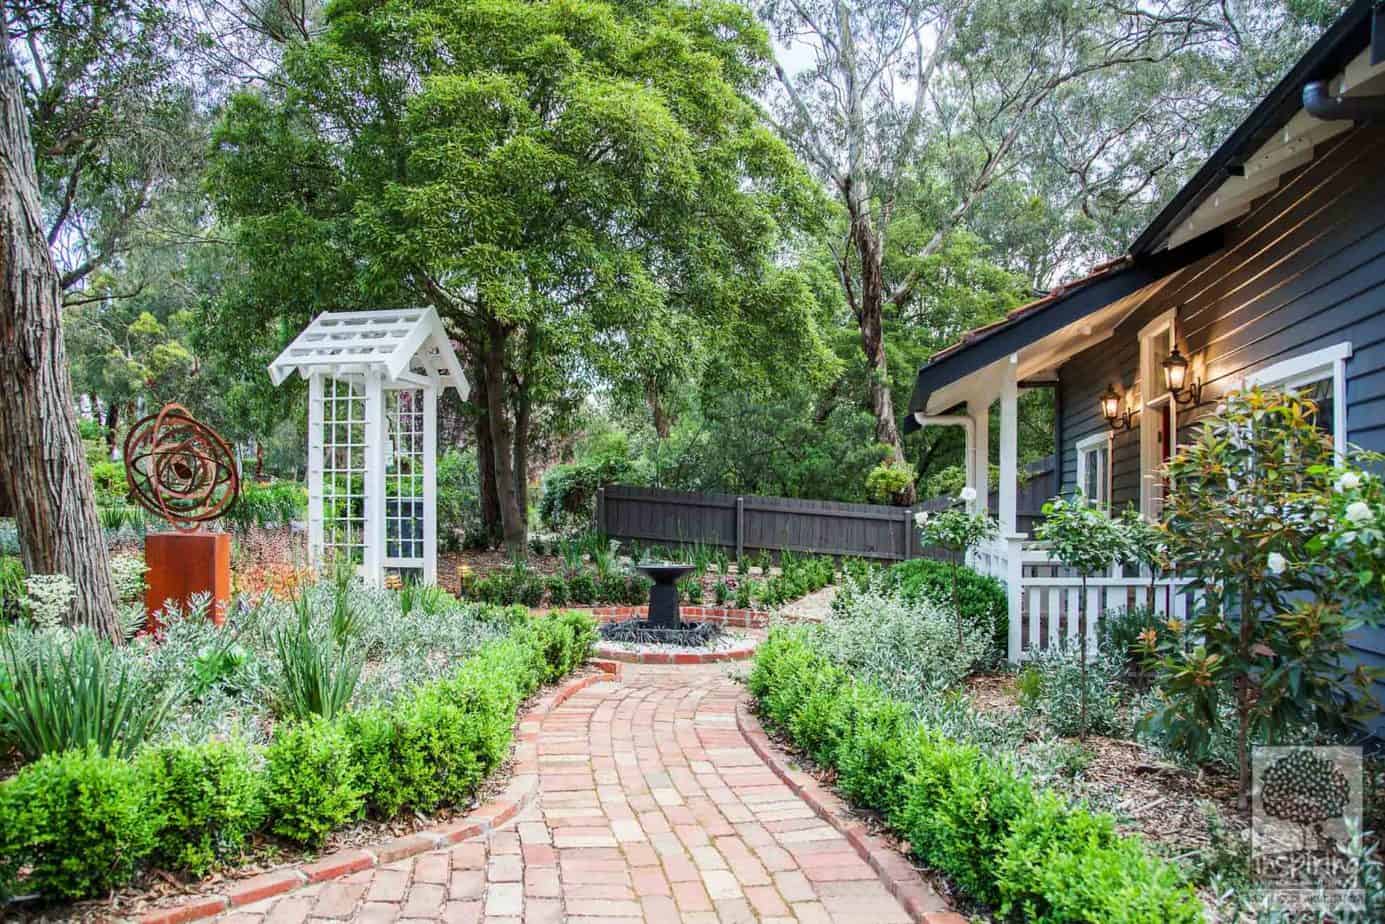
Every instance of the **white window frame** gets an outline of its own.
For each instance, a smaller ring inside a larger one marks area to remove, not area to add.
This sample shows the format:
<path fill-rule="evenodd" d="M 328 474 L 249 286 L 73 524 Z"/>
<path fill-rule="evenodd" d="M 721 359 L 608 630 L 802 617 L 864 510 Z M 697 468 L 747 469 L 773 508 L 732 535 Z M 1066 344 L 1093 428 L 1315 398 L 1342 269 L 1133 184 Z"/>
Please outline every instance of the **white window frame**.
<path fill-rule="evenodd" d="M 1178 405 L 1163 384 L 1162 370 L 1154 354 L 1154 337 L 1167 332 L 1171 350 L 1177 343 L 1177 311 L 1175 307 L 1164 312 L 1152 320 L 1141 329 L 1138 336 L 1140 373 L 1137 384 L 1140 394 L 1141 421 L 1140 428 L 1140 511 L 1145 518 L 1152 521 L 1158 519 L 1163 504 L 1158 503 L 1155 488 L 1160 460 L 1155 424 L 1163 406 L 1167 404 L 1169 411 L 1170 437 L 1176 442 L 1178 430 Z"/>
<path fill-rule="evenodd" d="M 1282 360 L 1245 375 L 1241 388 L 1248 389 L 1256 386 L 1292 389 L 1331 377 L 1333 381 L 1333 414 L 1332 431 L 1334 451 L 1339 461 L 1343 458 L 1347 444 L 1347 425 L 1346 364 L 1352 355 L 1352 344 L 1347 340 L 1308 353 Z"/>
<path fill-rule="evenodd" d="M 1109 510 L 1111 505 L 1112 477 L 1113 432 L 1109 431 L 1102 433 L 1094 434 L 1077 441 L 1076 445 L 1077 467 L 1077 487 L 1085 492 L 1086 482 L 1086 468 L 1087 456 L 1104 449 L 1106 453 L 1105 462 L 1097 454 L 1098 472 L 1098 482 L 1102 496 L 1088 499 L 1095 502 L 1104 509 Z"/>

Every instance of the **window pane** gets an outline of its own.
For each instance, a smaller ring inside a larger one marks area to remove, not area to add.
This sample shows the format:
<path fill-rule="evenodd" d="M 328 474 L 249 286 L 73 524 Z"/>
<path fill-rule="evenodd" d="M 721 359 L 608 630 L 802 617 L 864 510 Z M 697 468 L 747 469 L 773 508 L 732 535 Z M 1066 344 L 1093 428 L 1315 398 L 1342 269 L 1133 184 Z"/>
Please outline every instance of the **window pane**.
<path fill-rule="evenodd" d="M 1334 435 L 1334 421 L 1335 409 L 1333 379 L 1329 377 L 1298 387 L 1297 391 L 1300 396 L 1311 400 L 1318 406 L 1314 422 L 1318 430 L 1330 436 Z"/>

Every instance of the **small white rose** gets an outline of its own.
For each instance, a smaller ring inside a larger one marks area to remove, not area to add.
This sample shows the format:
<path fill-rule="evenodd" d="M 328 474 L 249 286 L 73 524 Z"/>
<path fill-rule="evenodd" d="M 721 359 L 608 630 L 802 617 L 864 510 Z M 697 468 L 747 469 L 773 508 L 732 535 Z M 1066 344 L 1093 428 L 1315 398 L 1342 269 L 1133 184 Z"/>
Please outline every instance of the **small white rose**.
<path fill-rule="evenodd" d="M 968 503 L 975 501 L 978 495 L 976 489 L 970 486 L 967 486 L 962 488 L 959 494 L 959 499 Z"/>
<path fill-rule="evenodd" d="M 1273 552 L 1268 556 L 1267 565 L 1270 571 L 1276 575 L 1281 574 L 1286 570 L 1288 563 L 1286 559 L 1281 553 Z"/>
<path fill-rule="evenodd" d="M 1350 504 L 1346 509 L 1345 514 L 1348 521 L 1357 526 L 1363 525 L 1373 521 L 1374 515 L 1371 509 L 1367 503 L 1363 501 L 1357 501 Z"/>
<path fill-rule="evenodd" d="M 927 512 L 921 511 L 916 513 L 914 519 L 917 527 L 921 528 L 925 526 L 928 520 L 928 516 Z"/>
<path fill-rule="evenodd" d="M 1336 483 L 1336 490 L 1340 493 L 1357 489 L 1361 483 L 1361 478 L 1356 472 L 1346 472 L 1340 476 Z"/>

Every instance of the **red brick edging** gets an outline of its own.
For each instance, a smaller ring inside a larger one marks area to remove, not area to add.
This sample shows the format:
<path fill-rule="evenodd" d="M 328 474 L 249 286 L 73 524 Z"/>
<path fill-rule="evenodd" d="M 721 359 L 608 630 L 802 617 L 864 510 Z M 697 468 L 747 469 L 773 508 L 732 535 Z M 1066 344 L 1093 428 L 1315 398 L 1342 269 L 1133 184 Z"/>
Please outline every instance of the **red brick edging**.
<path fill-rule="evenodd" d="M 467 840 L 504 825 L 532 803 L 538 792 L 537 736 L 541 720 L 570 697 L 597 682 L 619 679 L 620 665 L 608 660 L 593 659 L 588 663 L 601 671 L 566 683 L 534 705 L 521 719 L 517 733 L 512 777 L 502 795 L 464 817 L 432 829 L 406 835 L 367 849 L 357 848 L 346 849 L 311 862 L 274 870 L 247 879 L 230 882 L 222 892 L 193 896 L 184 904 L 152 910 L 139 919 L 142 924 L 178 924 L 213 917 L 230 909 L 288 892 L 302 886 L 329 880 Z"/>
<path fill-rule="evenodd" d="M 668 665 L 694 665 L 749 660 L 754 654 L 758 642 L 748 640 L 736 647 L 699 651 L 663 651 L 654 649 L 640 650 L 625 649 L 609 643 L 598 642 L 594 650 L 605 658 L 626 663 Z"/>
<path fill-rule="evenodd" d="M 683 618 L 695 621 L 718 622 L 729 626 L 741 628 L 763 628 L 769 625 L 770 612 L 762 610 L 744 609 L 708 606 L 680 605 L 679 612 Z M 648 606 L 641 606 L 597 606 L 592 608 L 591 613 L 599 622 L 603 622 L 647 616 Z"/>
<path fill-rule="evenodd" d="M 739 702 L 736 711 L 738 728 L 753 750 L 781 781 L 808 804 L 819 817 L 842 834 L 865 862 L 871 866 L 888 889 L 899 901 L 917 924 L 966 924 L 965 918 L 947 908 L 947 904 L 922 877 L 906 858 L 878 836 L 870 834 L 864 825 L 850 817 L 840 799 L 805 772 L 791 768 L 777 751 L 759 722 L 744 702 Z"/>

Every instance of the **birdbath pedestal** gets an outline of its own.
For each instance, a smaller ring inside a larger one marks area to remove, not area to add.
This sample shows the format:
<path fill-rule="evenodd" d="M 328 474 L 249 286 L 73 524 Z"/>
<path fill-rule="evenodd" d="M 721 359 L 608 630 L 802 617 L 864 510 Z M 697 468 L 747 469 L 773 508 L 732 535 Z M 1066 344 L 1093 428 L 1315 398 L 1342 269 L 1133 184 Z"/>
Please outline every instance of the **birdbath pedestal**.
<path fill-rule="evenodd" d="M 661 629 L 677 629 L 681 627 L 681 621 L 679 613 L 677 581 L 694 570 L 691 565 L 675 563 L 661 562 L 637 564 L 636 569 L 654 581 L 651 589 L 648 616 L 648 623 L 651 627 Z"/>

